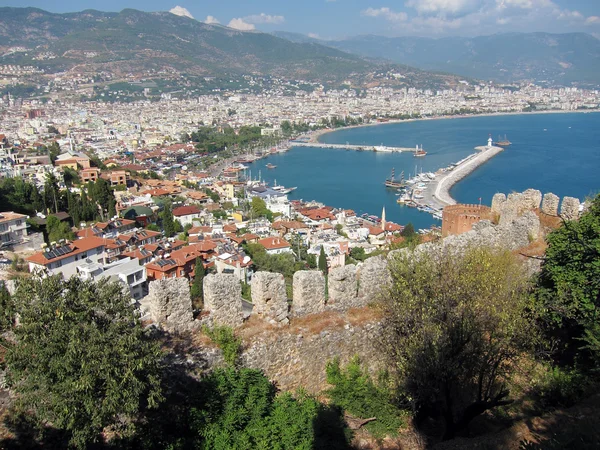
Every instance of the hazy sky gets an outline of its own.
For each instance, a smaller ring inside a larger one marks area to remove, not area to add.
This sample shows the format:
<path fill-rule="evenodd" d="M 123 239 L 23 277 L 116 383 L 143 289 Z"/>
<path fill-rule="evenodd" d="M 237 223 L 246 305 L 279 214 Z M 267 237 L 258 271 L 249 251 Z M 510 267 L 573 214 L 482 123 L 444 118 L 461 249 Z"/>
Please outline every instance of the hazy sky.
<path fill-rule="evenodd" d="M 541 31 L 558 32 L 583 31 L 591 33 L 600 39 L 600 0 L 301 0 L 172 0 L 0 0 L 0 6 L 32 6 L 55 12 L 73 12 L 91 8 L 104 11 L 119 11 L 126 7 L 148 11 L 166 11 L 178 6 L 184 9 L 198 21 L 212 21 L 242 29 L 256 29 L 264 31 L 280 30 L 304 33 L 324 38 L 336 38 L 361 34 L 440 36 L 453 35 L 467 36 L 515 31 Z"/>

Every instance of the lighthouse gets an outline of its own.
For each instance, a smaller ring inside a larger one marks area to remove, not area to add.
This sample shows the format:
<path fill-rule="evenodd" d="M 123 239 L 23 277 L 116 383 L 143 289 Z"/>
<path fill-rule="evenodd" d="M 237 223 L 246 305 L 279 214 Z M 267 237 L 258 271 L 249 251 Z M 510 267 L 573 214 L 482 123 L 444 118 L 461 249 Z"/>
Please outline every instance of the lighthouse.
<path fill-rule="evenodd" d="M 492 147 L 493 141 L 491 135 L 489 135 L 488 140 L 488 142 L 487 147 L 490 148 Z"/>

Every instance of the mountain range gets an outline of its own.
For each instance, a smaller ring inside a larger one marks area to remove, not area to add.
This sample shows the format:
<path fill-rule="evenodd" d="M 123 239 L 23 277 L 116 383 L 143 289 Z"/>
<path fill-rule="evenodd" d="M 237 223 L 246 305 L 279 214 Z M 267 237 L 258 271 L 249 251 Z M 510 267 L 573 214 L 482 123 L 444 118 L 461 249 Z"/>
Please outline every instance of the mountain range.
<path fill-rule="evenodd" d="M 181 73 L 197 75 L 250 74 L 275 76 L 340 84 L 344 82 L 358 86 L 371 84 L 376 74 L 390 70 L 403 73 L 402 83 L 425 87 L 435 87 L 458 82 L 458 78 L 442 74 L 432 74 L 405 66 L 376 63 L 346 52 L 314 42 L 297 43 L 268 34 L 255 31 L 241 31 L 215 24 L 208 24 L 167 12 L 144 12 L 126 8 L 118 13 L 89 10 L 74 13 L 56 14 L 35 8 L 13 8 L 3 7 L 0 13 L 0 64 L 28 64 L 42 68 L 47 74 L 76 69 L 84 73 L 107 71 L 120 75 L 158 73 Z"/>
<path fill-rule="evenodd" d="M 530 81 L 552 85 L 567 85 L 600 86 L 600 41 L 593 36 L 585 33 L 554 34 L 548 33 L 517 33 L 499 34 L 469 38 L 459 37 L 434 38 L 412 37 L 388 37 L 369 35 L 352 37 L 340 40 L 319 40 L 301 34 L 284 32 L 274 32 L 278 36 L 299 43 L 317 43 L 365 57 L 374 58 L 413 66 L 423 70 L 442 71 L 479 79 L 494 80 L 501 82 Z"/>

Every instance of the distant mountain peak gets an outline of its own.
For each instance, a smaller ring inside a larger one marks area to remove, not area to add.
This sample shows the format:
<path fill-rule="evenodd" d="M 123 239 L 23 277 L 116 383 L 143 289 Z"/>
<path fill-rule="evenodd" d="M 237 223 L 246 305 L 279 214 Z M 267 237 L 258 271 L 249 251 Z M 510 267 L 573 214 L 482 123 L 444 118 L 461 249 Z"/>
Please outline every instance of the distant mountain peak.
<path fill-rule="evenodd" d="M 178 16 L 187 17 L 191 19 L 194 19 L 193 15 L 185 8 L 180 6 L 176 6 L 170 10 L 168 11 L 171 13 Z"/>

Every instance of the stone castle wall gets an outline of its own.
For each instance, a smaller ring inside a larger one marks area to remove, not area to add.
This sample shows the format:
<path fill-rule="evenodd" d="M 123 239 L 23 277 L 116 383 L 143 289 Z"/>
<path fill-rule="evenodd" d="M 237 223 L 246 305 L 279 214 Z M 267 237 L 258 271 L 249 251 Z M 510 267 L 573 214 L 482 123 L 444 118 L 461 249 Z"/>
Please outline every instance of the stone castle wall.
<path fill-rule="evenodd" d="M 539 190 L 529 189 L 521 193 L 512 193 L 507 196 L 501 193 L 495 194 L 492 200 L 492 211 L 500 216 L 499 224 L 505 224 L 510 223 L 527 211 L 535 210 L 539 210 L 543 213 L 550 216 L 559 216 L 566 220 L 575 220 L 579 218 L 580 201 L 572 197 L 564 197 L 561 202 L 559 197 L 551 193 L 542 194 Z"/>

